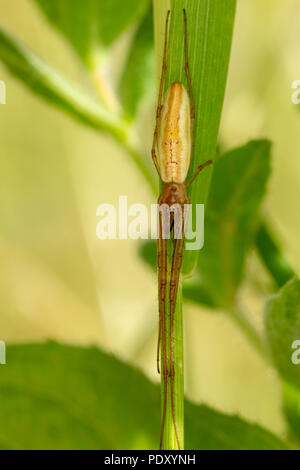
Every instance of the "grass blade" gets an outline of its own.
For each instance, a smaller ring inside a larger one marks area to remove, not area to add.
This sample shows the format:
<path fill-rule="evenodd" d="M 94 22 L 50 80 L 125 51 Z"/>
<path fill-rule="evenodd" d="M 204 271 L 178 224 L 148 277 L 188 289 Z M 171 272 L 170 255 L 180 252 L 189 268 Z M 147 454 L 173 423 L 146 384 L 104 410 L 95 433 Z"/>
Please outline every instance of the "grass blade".
<path fill-rule="evenodd" d="M 226 82 L 232 38 L 236 4 L 236 0 L 201 0 L 154 0 L 155 12 L 155 23 L 156 53 L 158 70 L 161 70 L 162 54 L 162 47 L 164 35 L 164 27 L 167 9 L 171 9 L 171 19 L 169 37 L 168 62 L 168 68 L 166 76 L 166 89 L 173 81 L 179 81 L 187 85 L 184 64 L 184 36 L 183 9 L 186 8 L 188 23 L 188 41 L 189 57 L 196 110 L 196 122 L 194 156 L 190 171 L 190 176 L 198 166 L 207 160 L 215 158 L 217 140 Z M 193 204 L 205 204 L 209 188 L 212 169 L 206 169 L 192 186 L 191 195 Z M 190 251 L 185 253 L 183 273 L 187 275 L 193 271 L 197 263 L 199 251 Z"/>

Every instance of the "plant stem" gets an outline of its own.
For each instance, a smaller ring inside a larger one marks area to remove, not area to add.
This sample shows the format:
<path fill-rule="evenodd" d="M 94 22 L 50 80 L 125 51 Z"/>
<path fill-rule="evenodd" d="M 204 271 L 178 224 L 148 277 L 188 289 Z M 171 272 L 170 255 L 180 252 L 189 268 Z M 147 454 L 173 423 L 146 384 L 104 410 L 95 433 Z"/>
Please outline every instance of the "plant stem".
<path fill-rule="evenodd" d="M 182 284 L 180 280 L 178 291 L 174 322 L 174 351 L 175 367 L 174 390 L 174 398 L 175 418 L 180 444 L 180 449 L 184 450 L 184 382 L 183 339 L 183 326 L 182 303 Z M 171 386 L 170 379 L 168 376 L 167 389 L 167 399 L 166 416 L 163 443 L 163 450 L 178 450 L 178 447 L 173 419 L 171 400 Z M 167 348 L 167 356 L 168 366 L 170 363 L 170 332 L 169 303 L 167 297 L 166 302 L 166 326 Z M 161 387 L 162 412 L 163 412 L 164 384 L 163 376 L 162 374 Z"/>

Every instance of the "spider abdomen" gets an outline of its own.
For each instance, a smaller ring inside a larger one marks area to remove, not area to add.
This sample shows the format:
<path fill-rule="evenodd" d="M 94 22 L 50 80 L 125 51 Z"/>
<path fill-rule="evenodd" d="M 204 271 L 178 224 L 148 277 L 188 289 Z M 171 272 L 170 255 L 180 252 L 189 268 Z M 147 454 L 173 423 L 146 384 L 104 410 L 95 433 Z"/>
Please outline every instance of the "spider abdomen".
<path fill-rule="evenodd" d="M 183 85 L 179 82 L 173 82 L 169 88 L 166 94 L 162 110 L 158 131 L 158 161 L 162 180 L 165 182 L 183 183 L 186 179 L 190 164 L 191 158 L 191 117 L 190 102 L 188 94 Z"/>

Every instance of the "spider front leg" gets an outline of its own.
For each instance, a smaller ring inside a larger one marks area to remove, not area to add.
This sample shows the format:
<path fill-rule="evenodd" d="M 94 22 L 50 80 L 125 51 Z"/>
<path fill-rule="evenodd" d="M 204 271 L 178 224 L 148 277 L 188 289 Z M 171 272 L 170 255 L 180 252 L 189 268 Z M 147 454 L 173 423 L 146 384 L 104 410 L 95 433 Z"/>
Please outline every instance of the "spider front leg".
<path fill-rule="evenodd" d="M 157 109 L 156 114 L 156 121 L 152 149 L 152 158 L 157 171 L 160 177 L 160 170 L 157 158 L 156 152 L 156 148 L 158 135 L 158 131 L 162 108 L 162 101 L 165 82 L 165 79 L 167 67 L 167 59 L 168 37 L 168 31 L 169 25 L 170 11 L 168 11 L 166 20 L 165 29 L 164 52 L 163 56 L 162 71 L 161 75 L 159 93 Z"/>
<path fill-rule="evenodd" d="M 185 70 L 187 78 L 188 83 L 189 93 L 191 105 L 191 110 L 190 114 L 191 120 L 191 138 L 192 144 L 194 143 L 195 125 L 195 121 L 196 117 L 195 112 L 195 105 L 192 84 L 190 70 L 188 52 L 188 40 L 187 19 L 186 11 L 185 9 L 183 10 L 184 16 L 184 32 L 185 54 Z"/>
<path fill-rule="evenodd" d="M 189 188 L 195 180 L 200 172 L 205 168 L 208 166 L 213 164 L 213 161 L 211 160 L 209 160 L 203 164 L 199 165 L 199 166 L 196 170 L 194 174 L 187 184 L 186 183 L 186 188 Z"/>

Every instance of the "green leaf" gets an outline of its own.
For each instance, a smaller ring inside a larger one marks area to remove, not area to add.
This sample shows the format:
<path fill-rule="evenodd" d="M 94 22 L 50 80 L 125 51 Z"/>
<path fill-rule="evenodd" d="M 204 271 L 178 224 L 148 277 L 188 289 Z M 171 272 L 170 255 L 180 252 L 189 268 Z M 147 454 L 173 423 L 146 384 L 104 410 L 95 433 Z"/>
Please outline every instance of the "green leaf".
<path fill-rule="evenodd" d="M 298 447 L 300 444 L 300 389 L 289 382 L 282 380 L 283 404 L 283 410 L 288 423 L 292 441 L 295 441 Z"/>
<path fill-rule="evenodd" d="M 244 267 L 246 255 L 253 241 L 261 203 L 264 195 L 270 171 L 270 142 L 262 140 L 251 142 L 242 147 L 230 151 L 219 158 L 215 164 L 205 221 L 205 244 L 200 253 L 198 266 L 202 282 L 202 286 L 214 301 L 216 307 L 231 308 L 234 302 L 236 292 L 243 278 Z"/>
<path fill-rule="evenodd" d="M 152 8 L 151 7 L 138 29 L 133 40 L 128 58 L 120 84 L 120 92 L 121 100 L 126 116 L 128 120 L 133 120 L 138 112 L 141 102 L 149 96 L 154 96 L 154 89 L 153 84 L 155 81 L 154 54 L 153 16 Z"/>
<path fill-rule="evenodd" d="M 292 345 L 295 340 L 300 340 L 300 278 L 295 278 L 290 281 L 275 295 L 271 297 L 266 306 L 265 321 L 266 330 L 274 361 L 278 370 L 282 377 L 294 384 L 300 389 L 300 366 L 293 365 L 292 358 L 293 349 Z"/>
<path fill-rule="evenodd" d="M 294 342 L 300 340 L 300 278 L 295 278 L 290 281 L 275 295 L 271 297 L 266 306 L 265 317 L 265 327 L 274 362 L 280 375 L 283 380 L 284 404 L 284 408 L 291 428 L 300 440 L 300 364 L 294 363 L 300 356 L 300 342 L 297 347 Z"/>
<path fill-rule="evenodd" d="M 236 0 L 202 0 L 154 0 L 157 50 L 158 73 L 160 77 L 161 68 L 165 21 L 167 10 L 171 9 L 168 55 L 167 61 L 166 88 L 174 81 L 181 81 L 187 88 L 187 83 L 184 65 L 184 32 L 183 9 L 186 8 L 188 27 L 188 43 L 190 70 L 195 102 L 196 118 L 194 156 L 189 175 L 190 177 L 199 165 L 207 160 L 215 158 L 218 133 L 226 83 L 232 38 L 236 4 Z M 191 190 L 191 199 L 193 204 L 202 204 L 206 202 L 212 172 L 211 168 L 205 170 L 197 179 Z M 185 255 L 183 270 L 184 275 L 190 274 L 196 267 L 199 251 L 187 251 Z"/>
<path fill-rule="evenodd" d="M 203 305 L 209 308 L 214 308 L 215 306 L 214 300 L 207 291 L 200 283 L 193 279 L 189 279 L 185 281 L 183 289 L 183 294 L 185 299 L 195 303 Z"/>
<path fill-rule="evenodd" d="M 144 260 L 145 263 L 155 271 L 156 271 L 157 267 L 157 245 L 155 241 L 154 240 L 150 240 L 140 243 L 139 252 L 140 257 Z"/>
<path fill-rule="evenodd" d="M 209 450 L 265 450 L 272 449 L 280 450 L 287 449 L 287 445 L 273 434 L 256 425 L 248 423 L 244 420 L 237 416 L 230 416 L 216 411 L 206 406 L 197 406 L 187 403 L 185 409 L 186 428 L 185 429 L 186 449 Z"/>
<path fill-rule="evenodd" d="M 272 230 L 265 222 L 261 222 L 261 223 L 256 235 L 256 248 L 266 268 L 270 274 L 278 288 L 283 286 L 290 279 L 295 276 L 295 273 L 288 262 L 280 248 L 280 245 Z"/>
<path fill-rule="evenodd" d="M 137 370 L 102 352 L 95 348 L 86 349 L 65 346 L 50 343 L 43 345 L 30 345 L 8 346 L 7 351 L 7 365 L 0 367 L 0 419 L 3 424 L 0 428 L 0 449 L 152 449 L 158 446 L 160 427 L 160 402 L 159 389 Z M 186 440 L 187 448 L 194 449 L 283 449 L 287 446 L 276 436 L 256 425 L 250 424 L 238 417 L 227 416 L 204 406 L 198 406 L 186 402 Z"/>
<path fill-rule="evenodd" d="M 9 34 L 0 28 L 0 60 L 14 76 L 24 83 L 35 94 L 71 115 L 77 120 L 94 128 L 110 133 L 119 140 L 124 140 L 124 132 L 120 122 L 117 117 L 110 113 L 100 105 L 94 97 L 93 98 L 81 90 L 65 78 L 28 48 Z"/>
<path fill-rule="evenodd" d="M 65 0 L 34 0 L 40 8 L 53 27 L 63 34 L 72 45 L 80 57 L 85 63 L 89 64 L 94 60 L 94 56 L 100 53 L 103 46 L 109 46 L 131 25 L 143 16 L 149 3 L 149 0 L 87 0 L 83 1 Z"/>

